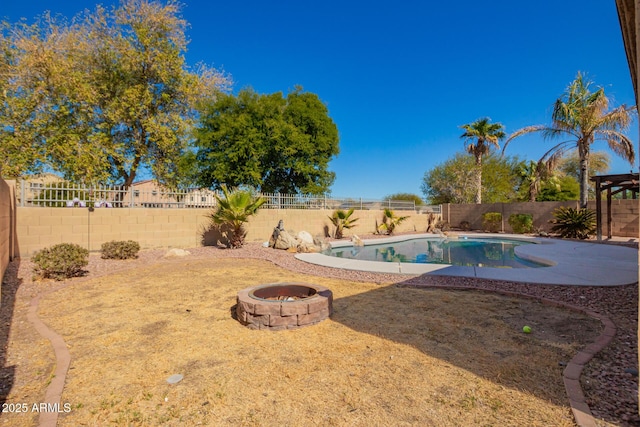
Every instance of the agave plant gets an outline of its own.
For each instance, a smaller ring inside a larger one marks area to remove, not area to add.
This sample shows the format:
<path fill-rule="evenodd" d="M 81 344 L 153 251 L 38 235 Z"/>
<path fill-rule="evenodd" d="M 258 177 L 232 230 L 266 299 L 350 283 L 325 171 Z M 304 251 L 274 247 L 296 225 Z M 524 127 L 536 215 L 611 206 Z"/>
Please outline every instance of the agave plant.
<path fill-rule="evenodd" d="M 399 225 L 409 217 L 405 216 L 400 217 L 396 216 L 394 212 L 388 208 L 384 208 L 384 214 L 382 219 L 382 223 L 378 227 L 378 233 L 382 230 L 386 230 L 386 234 L 391 235 L 397 226 Z"/>
<path fill-rule="evenodd" d="M 232 248 L 239 248 L 243 246 L 246 235 L 244 225 L 253 214 L 265 203 L 264 199 L 255 196 L 250 191 L 242 190 L 229 191 L 225 185 L 220 188 L 224 197 L 216 196 L 217 204 L 217 208 L 210 216 L 213 223 L 219 226 L 225 225 L 230 228 L 231 235 L 227 236 L 228 240 L 228 246 Z"/>
<path fill-rule="evenodd" d="M 354 223 L 359 219 L 357 218 L 351 218 L 352 213 L 353 215 L 354 209 L 352 208 L 345 212 L 344 210 L 338 209 L 333 212 L 332 216 L 328 216 L 334 226 L 336 227 L 334 237 L 338 239 L 343 238 L 343 229 L 350 229 L 356 226 Z"/>
<path fill-rule="evenodd" d="M 560 207 L 553 212 L 554 219 L 550 221 L 554 224 L 551 231 L 559 233 L 562 238 L 571 238 L 586 239 L 595 232 L 596 219 L 596 215 L 594 211 L 584 208 L 577 209 L 568 207 Z"/>

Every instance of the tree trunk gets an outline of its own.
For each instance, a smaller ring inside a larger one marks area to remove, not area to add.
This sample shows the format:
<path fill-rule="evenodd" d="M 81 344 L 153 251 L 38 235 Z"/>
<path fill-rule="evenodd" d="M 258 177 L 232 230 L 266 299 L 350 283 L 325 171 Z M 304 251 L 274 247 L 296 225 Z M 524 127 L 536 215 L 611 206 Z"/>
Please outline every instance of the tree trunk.
<path fill-rule="evenodd" d="M 579 144 L 580 170 L 580 208 L 587 208 L 588 194 L 588 180 L 589 154 L 589 149 L 588 145 L 584 144 Z"/>
<path fill-rule="evenodd" d="M 537 192 L 538 194 L 537 187 L 538 184 L 534 177 L 534 180 L 530 183 L 529 188 L 529 202 L 535 202 L 537 197 Z"/>
<path fill-rule="evenodd" d="M 482 156 L 480 155 L 476 157 L 476 172 L 475 170 L 476 187 L 475 204 L 482 204 Z"/>

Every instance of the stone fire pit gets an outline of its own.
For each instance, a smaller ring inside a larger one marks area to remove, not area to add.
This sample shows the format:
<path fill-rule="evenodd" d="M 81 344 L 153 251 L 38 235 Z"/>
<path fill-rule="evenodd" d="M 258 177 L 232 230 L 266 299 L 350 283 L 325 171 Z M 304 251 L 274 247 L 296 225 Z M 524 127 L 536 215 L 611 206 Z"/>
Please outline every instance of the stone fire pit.
<path fill-rule="evenodd" d="M 237 319 L 244 325 L 252 329 L 265 329 L 274 330 L 293 329 L 317 323 L 329 317 L 332 312 L 332 304 L 333 296 L 331 290 L 323 286 L 303 283 L 277 283 L 255 286 L 238 292 L 236 309 Z"/>

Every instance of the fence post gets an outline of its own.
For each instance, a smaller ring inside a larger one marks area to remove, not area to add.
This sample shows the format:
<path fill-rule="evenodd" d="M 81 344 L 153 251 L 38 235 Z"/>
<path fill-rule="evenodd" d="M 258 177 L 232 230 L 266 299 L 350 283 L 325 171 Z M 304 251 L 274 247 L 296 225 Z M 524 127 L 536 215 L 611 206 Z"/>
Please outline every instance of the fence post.
<path fill-rule="evenodd" d="M 25 206 L 25 180 L 21 180 L 21 189 L 20 202 L 20 206 L 23 207 Z"/>

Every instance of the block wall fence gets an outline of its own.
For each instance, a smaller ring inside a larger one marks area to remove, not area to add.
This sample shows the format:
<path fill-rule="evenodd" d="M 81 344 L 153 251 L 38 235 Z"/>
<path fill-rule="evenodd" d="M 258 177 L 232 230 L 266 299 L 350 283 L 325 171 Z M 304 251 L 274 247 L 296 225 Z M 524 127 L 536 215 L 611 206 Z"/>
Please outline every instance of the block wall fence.
<path fill-rule="evenodd" d="M 86 208 L 64 208 L 18 207 L 16 229 L 21 257 L 30 256 L 37 250 L 59 243 L 75 243 L 94 251 L 99 251 L 103 242 L 114 240 L 136 240 L 144 249 L 177 247 L 185 248 L 216 244 L 221 237 L 218 233 L 210 229 L 209 209 L 96 208 L 92 213 Z M 333 227 L 328 217 L 334 211 L 323 210 L 265 209 L 260 211 L 247 223 L 247 241 L 267 242 L 279 221 L 283 219 L 285 228 L 296 232 L 304 230 L 314 235 L 324 236 L 325 226 L 332 233 Z M 358 226 L 345 232 L 345 236 L 353 234 L 371 234 L 375 229 L 376 219 L 379 223 L 384 212 L 371 210 L 372 211 L 355 211 L 353 216 L 358 218 Z M 428 214 L 414 214 L 397 228 L 397 231 L 426 231 Z"/>
<path fill-rule="evenodd" d="M 93 251 L 99 251 L 103 242 L 115 240 L 136 240 L 144 249 L 177 247 L 185 248 L 216 244 L 220 235 L 209 228 L 208 209 L 97 208 L 92 213 L 86 208 L 15 207 L 15 182 L 0 180 L 0 265 L 3 274 L 10 259 L 17 257 L 28 257 L 38 250 L 59 243 L 76 243 Z M 486 212 L 501 212 L 503 216 L 503 232 L 512 232 L 507 220 L 511 213 L 528 213 L 534 216 L 534 226 L 549 230 L 553 210 L 560 206 L 577 206 L 577 202 L 567 202 L 542 202 L 505 204 L 461 205 L 446 204 L 442 206 L 442 219 L 456 228 L 461 221 L 469 221 L 473 230 L 482 230 L 482 214 Z M 328 217 L 333 210 L 271 209 L 262 209 L 247 224 L 247 241 L 267 242 L 279 220 L 283 220 L 286 229 L 296 231 L 306 230 L 313 235 L 325 236 L 325 230 L 333 231 L 333 227 Z M 612 206 L 614 235 L 624 237 L 638 237 L 639 205 L 637 200 L 614 200 Z M 345 231 L 345 235 L 373 233 L 384 212 L 377 210 L 356 210 L 352 216 L 359 218 L 357 227 Z M 425 232 L 428 224 L 428 214 L 406 213 L 398 210 L 398 215 L 409 215 L 408 219 L 397 228 L 399 232 L 413 231 Z M 590 201 L 590 208 L 595 209 L 595 205 Z M 605 207 L 603 218 L 607 218 Z"/>
<path fill-rule="evenodd" d="M 0 281 L 3 277 L 9 263 L 14 257 L 18 255 L 16 247 L 16 236 L 15 227 L 16 223 L 15 188 L 15 183 L 12 181 L 6 181 L 0 178 Z"/>

